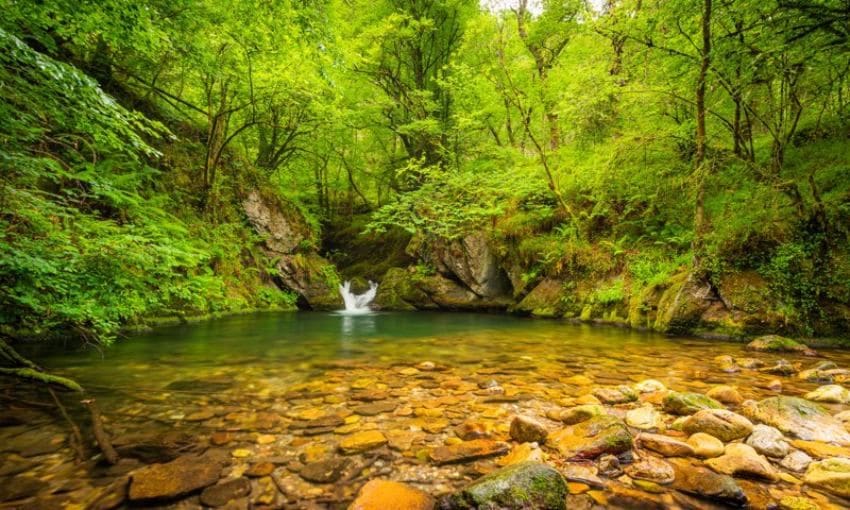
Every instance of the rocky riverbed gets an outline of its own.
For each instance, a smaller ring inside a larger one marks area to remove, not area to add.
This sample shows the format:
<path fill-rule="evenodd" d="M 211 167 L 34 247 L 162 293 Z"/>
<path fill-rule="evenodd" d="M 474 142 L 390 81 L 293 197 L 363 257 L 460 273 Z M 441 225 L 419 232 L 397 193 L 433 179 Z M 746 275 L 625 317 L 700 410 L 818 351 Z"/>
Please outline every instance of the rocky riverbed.
<path fill-rule="evenodd" d="M 594 353 L 584 344 L 558 350 L 539 342 L 513 339 L 509 349 L 492 332 L 435 337 L 399 352 L 386 342 L 364 345 L 344 359 L 303 361 L 285 366 L 249 356 L 202 364 L 124 363 L 111 388 L 94 386 L 121 461 L 110 467 L 98 456 L 76 463 L 66 424 L 49 408 L 4 400 L 0 424 L 0 508 L 110 508 L 148 506 L 167 508 L 349 508 L 363 509 L 570 508 L 846 508 L 850 499 L 850 392 L 844 386 L 850 379 L 850 356 L 842 352 L 817 352 L 771 337 L 751 346 L 696 341 L 625 343 L 620 350 Z M 491 344 L 492 357 L 457 347 Z"/>

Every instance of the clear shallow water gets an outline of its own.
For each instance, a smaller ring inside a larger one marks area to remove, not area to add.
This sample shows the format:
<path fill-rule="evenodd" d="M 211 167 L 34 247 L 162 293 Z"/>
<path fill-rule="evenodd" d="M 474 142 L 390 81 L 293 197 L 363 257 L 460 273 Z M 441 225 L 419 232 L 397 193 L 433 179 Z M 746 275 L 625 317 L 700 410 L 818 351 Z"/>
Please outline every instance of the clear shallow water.
<path fill-rule="evenodd" d="M 150 333 L 124 339 L 102 352 L 93 349 L 29 354 L 48 369 L 73 377 L 97 397 L 118 446 L 167 434 L 181 433 L 188 448 L 202 449 L 211 445 L 224 451 L 247 450 L 248 456 L 236 457 L 227 475 L 236 476 L 262 459 L 275 458 L 276 504 L 299 509 L 307 501 L 343 508 L 367 478 L 378 476 L 404 480 L 437 495 L 450 491 L 495 467 L 492 460 L 449 466 L 434 466 L 426 460 L 428 450 L 456 440 L 456 427 L 469 419 L 487 426 L 495 439 L 506 439 L 511 415 L 521 413 L 543 417 L 550 408 L 573 405 L 598 387 L 632 383 L 649 378 L 658 379 L 673 390 L 704 392 L 714 384 L 736 384 L 745 398 L 763 398 L 776 393 L 766 388 L 777 376 L 748 369 L 732 374 L 721 371 L 715 356 L 756 357 L 768 364 L 782 357 L 805 368 L 819 361 L 795 355 L 752 354 L 744 351 L 742 344 L 664 336 L 628 330 L 495 315 L 412 312 L 346 316 L 332 313 L 271 313 L 234 316 L 202 323 L 162 328 Z M 38 496 L 59 492 L 87 504 L 101 496 L 109 481 L 124 473 L 107 474 L 83 465 L 73 474 L 79 488 L 67 489 L 73 457 L 67 447 L 27 457 L 23 446 L 39 441 L 62 443 L 63 423 L 46 420 L 38 435 L 19 427 L 0 428 L 0 442 L 7 444 L 4 457 L 29 468 L 19 474 L 51 480 Z M 312 483 L 297 475 L 305 463 L 341 457 L 337 446 L 354 432 L 377 430 L 390 437 L 390 446 L 346 458 L 342 478 L 330 483 Z M 783 394 L 798 395 L 816 388 L 816 384 L 783 377 Z M 345 422 L 305 433 L 297 423 L 331 416 Z M 850 352 L 832 351 L 823 354 L 841 367 L 850 367 Z M 438 370 L 417 369 L 422 361 L 432 362 Z M 378 402 L 387 409 L 364 409 L 360 405 Z M 576 382 L 576 375 L 587 377 L 592 384 Z M 128 461 L 127 469 L 137 468 L 139 461 Z M 499 393 L 484 388 L 497 383 Z"/>

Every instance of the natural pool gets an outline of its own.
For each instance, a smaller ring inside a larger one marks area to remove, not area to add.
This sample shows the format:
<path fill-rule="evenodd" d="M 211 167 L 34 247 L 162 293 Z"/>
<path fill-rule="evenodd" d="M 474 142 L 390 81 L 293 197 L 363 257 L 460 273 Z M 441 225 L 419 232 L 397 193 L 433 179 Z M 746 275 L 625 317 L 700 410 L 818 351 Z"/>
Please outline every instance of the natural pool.
<path fill-rule="evenodd" d="M 327 313 L 272 313 L 235 316 L 196 324 L 162 328 L 150 333 L 125 339 L 103 352 L 92 349 L 47 355 L 28 353 L 48 369 L 75 378 L 96 397 L 122 461 L 111 467 L 92 461 L 76 463 L 67 442 L 67 426 L 51 409 L 14 404 L 6 388 L 1 424 L 0 508 L 110 508 L 138 503 L 127 499 L 127 478 L 146 464 L 178 460 L 176 475 L 197 478 L 172 487 L 138 488 L 129 495 L 141 502 L 157 490 L 189 493 L 178 497 L 174 509 L 219 503 L 234 508 L 346 508 L 365 482 L 376 477 L 401 481 L 437 497 L 460 489 L 480 476 L 519 458 L 544 459 L 570 480 L 569 508 L 615 507 L 710 508 L 732 501 L 700 494 L 700 489 L 677 485 L 704 467 L 696 455 L 673 463 L 680 481 L 655 480 L 628 465 L 666 456 L 642 447 L 639 439 L 632 448 L 614 453 L 620 468 L 611 468 L 611 458 L 576 460 L 566 445 L 522 446 L 508 434 L 514 415 L 532 416 L 552 432 L 571 426 L 561 413 L 578 405 L 595 405 L 603 396 L 604 412 L 620 419 L 639 408 L 649 409 L 655 422 L 648 426 L 631 416 L 628 429 L 632 437 L 658 431 L 684 443 L 689 435 L 673 428 L 677 417 L 663 411 L 664 390 L 639 393 L 637 401 L 622 401 L 598 391 L 655 379 L 673 391 L 705 393 L 716 385 L 733 385 L 741 398 L 759 400 L 780 394 L 800 397 L 821 384 L 763 370 L 785 358 L 796 371 L 829 360 L 841 368 L 850 367 L 850 351 L 825 351 L 816 359 L 797 353 L 752 353 L 738 343 L 669 337 L 636 331 L 494 315 L 416 312 L 349 316 Z M 732 473 L 753 508 L 768 507 L 801 495 L 823 508 L 843 503 L 824 490 L 802 484 L 803 473 L 784 468 L 779 458 L 770 458 L 773 477 L 757 472 Z M 803 448 L 813 457 L 842 457 L 850 450 L 824 443 L 798 444 L 791 449 Z M 217 493 L 199 491 L 219 478 L 238 480 Z M 477 455 L 463 455 L 462 441 L 477 440 Z M 220 468 L 213 474 L 192 472 L 199 463 Z M 842 404 L 824 404 L 833 416 L 849 408 Z M 742 405 L 733 398 L 725 406 L 734 411 Z"/>

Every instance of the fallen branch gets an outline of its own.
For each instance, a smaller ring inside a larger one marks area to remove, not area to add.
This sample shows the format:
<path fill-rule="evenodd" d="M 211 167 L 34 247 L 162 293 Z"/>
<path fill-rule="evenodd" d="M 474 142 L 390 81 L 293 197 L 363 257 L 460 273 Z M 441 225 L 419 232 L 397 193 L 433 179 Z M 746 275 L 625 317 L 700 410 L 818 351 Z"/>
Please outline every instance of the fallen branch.
<path fill-rule="evenodd" d="M 101 414 L 94 398 L 90 398 L 82 401 L 81 403 L 90 410 L 91 416 L 93 433 L 96 441 L 107 462 L 113 465 L 117 463 L 119 456 L 113 447 L 109 438 L 102 426 Z"/>
<path fill-rule="evenodd" d="M 48 391 L 53 399 L 62 416 L 68 424 L 71 430 L 71 445 L 77 456 L 79 463 L 85 460 L 84 442 L 79 428 L 70 416 L 52 388 L 48 387 Z"/>
<path fill-rule="evenodd" d="M 74 381 L 65 377 L 57 376 L 32 368 L 0 368 L 0 375 L 7 375 L 35 381 L 43 383 L 47 385 L 54 385 L 66 388 L 72 391 L 83 393 L 84 391 L 80 385 Z"/>

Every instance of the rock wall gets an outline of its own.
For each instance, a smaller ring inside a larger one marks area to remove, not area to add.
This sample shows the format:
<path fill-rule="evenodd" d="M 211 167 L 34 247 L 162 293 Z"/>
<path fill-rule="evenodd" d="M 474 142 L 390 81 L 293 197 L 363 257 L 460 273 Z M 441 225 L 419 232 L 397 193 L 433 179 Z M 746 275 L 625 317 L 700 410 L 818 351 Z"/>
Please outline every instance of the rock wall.
<path fill-rule="evenodd" d="M 313 309 L 333 309 L 342 307 L 342 301 L 336 287 L 338 278 L 332 264 L 318 254 L 313 245 L 310 228 L 306 220 L 298 210 L 277 198 L 264 195 L 259 189 L 252 189 L 243 200 L 242 205 L 247 218 L 255 231 L 264 239 L 263 248 L 266 253 L 275 263 L 279 278 L 277 283 L 283 288 L 299 295 L 299 307 Z"/>
<path fill-rule="evenodd" d="M 376 306 L 385 309 L 398 309 L 493 310 L 506 310 L 513 303 L 511 282 L 483 232 L 476 232 L 459 239 L 449 240 L 433 237 L 415 236 L 410 242 L 406 251 L 420 263 L 415 266 L 389 269 L 382 281 L 375 302 Z"/>

